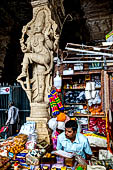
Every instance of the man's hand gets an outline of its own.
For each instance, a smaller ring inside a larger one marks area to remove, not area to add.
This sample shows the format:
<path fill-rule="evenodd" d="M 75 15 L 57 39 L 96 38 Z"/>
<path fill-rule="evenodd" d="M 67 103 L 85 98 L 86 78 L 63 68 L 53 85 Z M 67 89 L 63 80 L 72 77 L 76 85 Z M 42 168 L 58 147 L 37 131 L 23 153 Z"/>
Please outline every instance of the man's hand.
<path fill-rule="evenodd" d="M 91 160 L 92 155 L 86 154 L 86 160 Z"/>

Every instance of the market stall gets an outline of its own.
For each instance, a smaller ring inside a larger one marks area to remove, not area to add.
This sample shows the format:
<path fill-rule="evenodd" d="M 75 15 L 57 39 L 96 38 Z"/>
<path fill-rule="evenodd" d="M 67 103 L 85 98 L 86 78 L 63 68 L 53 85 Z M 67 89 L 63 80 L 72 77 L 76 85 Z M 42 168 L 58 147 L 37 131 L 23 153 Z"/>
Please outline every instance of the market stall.
<path fill-rule="evenodd" d="M 112 96 L 112 89 L 108 90 L 112 85 L 112 72 L 113 71 L 109 70 L 108 64 L 112 59 L 112 54 L 107 50 L 99 48 L 95 50 L 93 47 L 90 47 L 77 45 L 77 49 L 75 48 L 76 46 L 72 44 L 68 44 L 67 49 L 64 53 L 64 57 L 58 68 L 58 64 L 55 68 L 55 74 L 54 81 L 55 81 L 53 89 L 48 96 L 50 107 L 50 115 L 49 119 L 47 123 L 50 139 L 50 143 L 38 136 L 37 130 L 37 126 L 39 122 L 31 121 L 27 121 L 21 128 L 19 132 L 16 136 L 5 139 L 1 139 L 0 144 L 0 169 L 23 169 L 54 170 L 58 169 L 65 170 L 83 170 L 102 169 L 108 170 L 113 169 L 112 140 L 112 102 L 110 103 Z M 91 148 L 93 152 L 91 159 L 85 159 L 76 153 L 72 154 L 61 150 L 56 151 L 57 147 L 57 138 L 61 132 L 65 131 L 65 123 L 69 120 L 76 120 L 78 125 L 77 132 L 83 134 L 87 138 Z M 41 132 L 42 129 L 40 128 L 40 135 L 45 136 Z M 94 59 L 96 54 L 97 60 L 95 61 Z M 103 57 L 104 53 L 107 57 L 105 58 Z M 73 53 L 71 46 L 75 51 Z M 111 56 L 110 61 L 109 58 L 110 54 Z M 41 127 L 43 123 L 40 122 Z M 67 52 L 69 56 L 66 56 Z M 90 62 L 88 59 L 90 56 Z M 78 58 L 80 62 L 78 64 Z M 76 50 L 77 54 L 75 55 Z M 87 52 L 87 55 L 84 54 Z M 106 67 L 108 68 L 106 71 Z"/>
<path fill-rule="evenodd" d="M 43 169 L 47 170 L 54 169 L 67 169 L 72 170 L 76 169 L 76 170 L 80 169 L 82 170 L 91 169 L 92 167 L 108 169 L 112 168 L 113 166 L 112 162 L 113 156 L 108 153 L 104 150 L 99 150 L 99 157 L 95 155 L 92 156 L 91 160 L 86 160 L 84 159 L 79 155 L 75 153 L 74 154 L 65 152 L 61 150 L 57 151 L 56 150 L 55 145 L 56 147 L 54 135 L 53 136 L 51 144 L 49 144 L 45 141 L 43 140 L 39 142 L 35 127 L 35 122 L 26 122 L 21 128 L 19 134 L 17 134 L 17 136 L 6 138 L 8 139 L 1 139 L 0 146 L 0 169 L 4 169 L 2 170 L 9 169 L 32 169 L 36 170 L 36 169 L 40 170 Z M 49 128 L 53 128 L 53 130 L 57 129 L 54 127 L 57 127 L 64 130 L 64 122 L 66 119 L 66 117 L 64 113 L 59 113 L 56 118 L 51 118 L 48 123 Z M 105 140 L 101 139 L 100 143 L 106 144 Z M 93 137 L 97 137 L 98 141 L 99 140 L 97 136 L 94 136 L 90 135 L 91 139 Z M 93 138 L 92 142 L 95 139 Z"/>
<path fill-rule="evenodd" d="M 93 167 L 95 167 L 99 169 L 109 169 L 113 167 L 112 158 L 107 158 L 103 157 L 105 153 L 98 153 L 100 154 L 100 158 L 98 159 L 94 157 L 89 161 L 87 161 L 82 158 L 76 154 L 73 154 L 62 151 L 54 151 L 53 153 L 53 149 L 52 146 L 47 144 L 46 141 L 41 141 L 40 143 L 36 142 L 36 138 L 34 138 L 34 135 L 27 136 L 26 134 L 20 134 L 14 137 L 10 137 L 7 139 L 0 142 L 0 168 L 1 170 L 10 169 L 16 169 L 14 170 L 21 169 L 35 169 L 33 170 L 40 169 L 48 170 L 53 169 L 66 169 L 72 170 L 74 169 L 79 170 L 77 169 L 83 170 L 90 169 Z"/>

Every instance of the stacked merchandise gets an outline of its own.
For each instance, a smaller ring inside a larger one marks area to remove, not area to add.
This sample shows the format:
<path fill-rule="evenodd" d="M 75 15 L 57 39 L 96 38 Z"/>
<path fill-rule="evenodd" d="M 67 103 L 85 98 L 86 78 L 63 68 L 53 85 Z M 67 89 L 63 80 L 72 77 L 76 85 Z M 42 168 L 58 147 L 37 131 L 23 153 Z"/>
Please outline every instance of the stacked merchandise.
<path fill-rule="evenodd" d="M 97 135 L 93 133 L 85 133 L 87 134 L 83 134 L 88 138 L 88 140 L 90 144 L 90 146 L 95 147 L 105 148 L 106 150 L 107 146 L 107 138 L 99 135 Z"/>
<path fill-rule="evenodd" d="M 0 170 L 6 170 L 11 166 L 10 159 L 6 157 L 2 156 L 0 156 Z"/>
<path fill-rule="evenodd" d="M 93 132 L 96 132 L 96 134 L 100 134 L 104 136 L 106 136 L 106 122 L 105 118 L 92 118 L 94 117 L 90 118 L 89 123 L 89 130 Z"/>
<path fill-rule="evenodd" d="M 10 170 L 18 167 L 22 169 L 24 168 L 27 169 L 32 169 L 33 165 L 34 167 L 39 166 L 40 157 L 46 152 L 46 149 L 48 146 L 47 142 L 41 141 L 39 144 L 36 140 L 37 138 L 34 134 L 25 135 L 27 134 L 18 134 L 18 135 L 14 137 L 10 137 L 0 143 L 0 155 L 6 155 L 4 156 L 0 156 L 0 169 L 2 169 L 4 170 L 11 165 Z M 26 128 L 25 127 L 21 129 L 21 132 L 26 132 Z M 36 143 L 36 145 L 34 145 L 34 140 Z M 31 165 L 32 163 L 32 167 L 30 167 Z"/>
<path fill-rule="evenodd" d="M 7 158 L 8 154 L 8 147 L 12 145 L 13 141 L 13 138 L 9 137 L 11 138 L 8 138 L 8 139 L 1 142 L 0 143 L 0 155 L 2 156 L 6 156 Z"/>
<path fill-rule="evenodd" d="M 99 151 L 99 155 L 98 159 L 95 157 L 92 158 L 90 162 L 90 165 L 87 166 L 87 170 L 94 170 L 92 169 L 101 170 L 112 170 L 113 168 L 113 154 L 109 152 L 109 151 L 104 149 L 100 149 Z"/>
<path fill-rule="evenodd" d="M 48 145 L 46 141 L 41 141 L 39 144 L 37 141 L 36 145 L 31 145 L 32 142 L 30 144 L 26 143 L 31 141 L 29 140 L 33 141 L 34 137 L 34 134 L 31 138 L 31 134 L 30 136 L 28 136 L 24 134 L 20 134 L 10 139 L 7 139 L 3 141 L 5 142 L 1 142 L 0 153 L 0 154 L 4 154 L 6 156 L 0 156 L 0 166 L 1 168 L 4 167 L 3 169 L 4 169 L 10 165 L 11 165 L 11 168 L 9 169 L 14 169 L 15 166 L 17 166 L 22 169 L 24 168 L 29 169 L 31 169 L 31 165 L 35 167 L 37 166 L 39 167 L 41 157 L 46 153 L 50 146 Z"/>
<path fill-rule="evenodd" d="M 84 117 L 78 117 L 77 120 L 78 124 L 78 128 L 79 132 L 83 133 L 87 131 L 88 131 L 88 118 Z"/>
<path fill-rule="evenodd" d="M 14 138 L 12 143 L 8 146 L 7 145 L 7 150 L 10 157 L 14 157 L 15 158 L 17 153 L 22 152 L 20 151 L 24 150 L 26 141 L 27 141 L 27 135 L 21 134 L 15 137 Z"/>
<path fill-rule="evenodd" d="M 24 146 L 24 150 L 20 151 L 20 152 L 19 151 L 17 147 L 17 151 L 20 153 L 16 153 L 14 158 L 14 155 L 12 158 L 11 152 L 6 156 L 8 157 L 0 156 L 0 169 L 3 170 L 7 169 L 7 167 L 11 166 L 10 169 L 10 170 L 15 168 L 26 169 L 34 169 L 34 170 L 38 169 L 42 170 L 46 169 L 59 168 L 63 169 L 64 166 L 66 170 L 67 169 L 70 168 L 70 170 L 77 168 L 79 169 L 81 168 L 84 170 L 86 169 L 86 164 L 84 164 L 84 160 L 80 158 L 80 156 L 75 155 L 75 159 L 71 158 L 63 158 L 59 156 L 53 155 L 51 152 L 52 149 L 50 147 L 46 142 L 42 141 L 39 143 L 37 143 L 37 145 L 35 149 L 28 148 L 26 137 L 26 135 L 22 134 L 21 134 L 13 138 L 12 140 L 8 140 L 7 144 L 13 146 L 13 143 L 19 141 L 21 147 L 21 143 L 26 142 Z M 31 137 L 27 137 L 27 139 L 31 139 L 33 137 L 29 136 Z M 11 149 L 15 152 L 16 149 Z M 100 159 L 102 157 L 101 155 Z M 5 141 L 4 142 L 5 144 Z M 11 158 L 8 158 L 9 157 Z M 77 161 L 74 161 L 75 160 Z M 106 163 L 107 165 L 107 162 Z"/>

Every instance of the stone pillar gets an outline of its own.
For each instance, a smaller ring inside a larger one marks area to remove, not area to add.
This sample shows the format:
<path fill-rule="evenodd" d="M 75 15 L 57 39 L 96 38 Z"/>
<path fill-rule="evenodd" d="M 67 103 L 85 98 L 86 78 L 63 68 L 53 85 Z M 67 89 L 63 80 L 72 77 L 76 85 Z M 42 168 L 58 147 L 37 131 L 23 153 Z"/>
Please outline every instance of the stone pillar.
<path fill-rule="evenodd" d="M 51 11 L 49 8 L 48 0 L 39 0 L 35 1 L 32 1 L 31 3 L 33 7 L 33 18 L 27 25 L 23 27 L 22 33 L 22 37 L 20 40 L 21 48 L 24 53 L 25 53 L 24 56 L 22 66 L 22 73 L 18 76 L 17 80 L 25 91 L 27 95 L 30 102 L 31 110 L 30 117 L 27 117 L 27 121 L 35 121 L 36 123 L 36 128 L 38 135 L 38 140 L 46 140 L 49 144 L 50 142 L 49 131 L 48 132 L 47 124 L 49 117 L 49 111 L 48 113 L 49 103 L 48 96 L 50 93 L 52 85 L 52 77 L 53 59 L 53 55 L 57 50 L 57 46 L 59 37 L 56 32 L 57 26 L 57 25 L 51 16 Z M 33 66 L 31 70 L 29 70 L 29 66 Z M 28 36 L 27 41 L 25 37 L 25 36 Z"/>

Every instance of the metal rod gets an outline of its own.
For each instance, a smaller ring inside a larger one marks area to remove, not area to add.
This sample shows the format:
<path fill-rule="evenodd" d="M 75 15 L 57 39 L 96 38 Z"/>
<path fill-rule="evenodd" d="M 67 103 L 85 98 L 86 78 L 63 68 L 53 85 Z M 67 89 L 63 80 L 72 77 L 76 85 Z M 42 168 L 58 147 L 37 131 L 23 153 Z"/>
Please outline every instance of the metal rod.
<path fill-rule="evenodd" d="M 81 55 L 85 56 L 90 55 L 92 58 L 92 56 L 101 57 L 97 54 L 96 54 L 90 53 L 92 54 L 86 53 L 84 54 L 80 53 L 76 53 L 76 55 L 80 55 L 81 57 Z M 103 56 L 103 55 L 102 54 L 102 56 Z"/>
<path fill-rule="evenodd" d="M 102 48 L 94 46 L 89 46 L 82 44 L 83 45 L 79 44 L 67 43 L 66 47 L 71 46 L 76 47 L 80 47 L 85 48 L 83 47 L 89 48 L 93 48 L 94 50 L 98 50 L 98 51 L 102 49 L 104 50 L 105 49 L 107 51 L 108 51 L 112 50 L 113 52 L 113 50 L 111 49 L 106 48 Z"/>
<path fill-rule="evenodd" d="M 106 56 L 113 57 L 113 54 L 105 53 L 93 51 L 91 51 L 79 49 L 70 48 L 66 47 L 65 49 L 71 51 L 83 52 L 86 53 L 87 52 L 88 53 L 101 55 Z"/>
<path fill-rule="evenodd" d="M 86 57 L 87 56 L 83 57 L 81 55 L 78 59 L 78 57 L 72 57 L 64 58 L 64 60 L 75 60 L 79 59 L 77 60 L 84 59 L 89 59 L 87 58 L 94 59 L 101 60 L 101 57 L 91 57 L 93 56 L 88 57 L 90 56 Z M 54 61 L 55 61 L 55 60 L 54 59 Z"/>
<path fill-rule="evenodd" d="M 104 63 L 105 61 L 101 61 L 100 59 L 100 61 L 96 60 L 92 61 L 84 61 L 80 60 L 82 61 L 62 61 L 61 64 L 65 63 L 63 64 L 70 63 Z M 113 60 L 109 60 L 107 61 L 106 59 L 106 64 L 107 63 L 113 63 Z"/>

